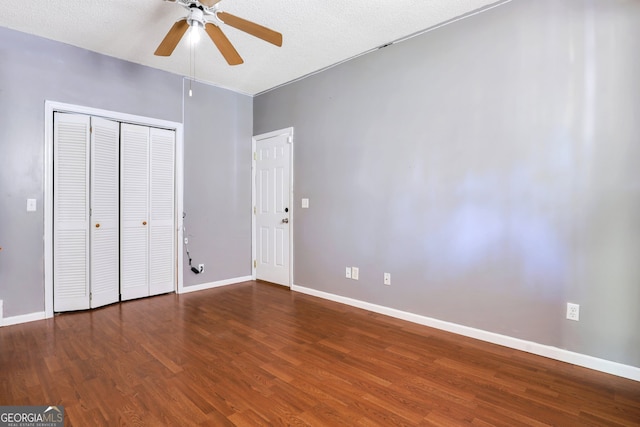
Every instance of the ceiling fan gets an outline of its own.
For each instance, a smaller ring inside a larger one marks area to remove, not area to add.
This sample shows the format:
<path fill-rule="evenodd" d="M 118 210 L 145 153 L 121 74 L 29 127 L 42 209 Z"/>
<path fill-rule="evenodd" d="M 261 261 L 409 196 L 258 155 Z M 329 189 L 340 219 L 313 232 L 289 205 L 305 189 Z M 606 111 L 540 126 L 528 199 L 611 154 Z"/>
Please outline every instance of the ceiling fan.
<path fill-rule="evenodd" d="M 186 32 L 190 28 L 195 31 L 202 27 L 219 50 L 229 65 L 237 65 L 242 64 L 243 60 L 229 40 L 222 31 L 220 27 L 225 24 L 254 36 L 277 46 L 282 46 L 282 34 L 273 30 L 231 14 L 220 10 L 218 3 L 222 0 L 164 0 L 179 4 L 189 11 L 188 16 L 179 20 L 174 24 L 156 50 L 154 54 L 158 56 L 170 56 Z"/>

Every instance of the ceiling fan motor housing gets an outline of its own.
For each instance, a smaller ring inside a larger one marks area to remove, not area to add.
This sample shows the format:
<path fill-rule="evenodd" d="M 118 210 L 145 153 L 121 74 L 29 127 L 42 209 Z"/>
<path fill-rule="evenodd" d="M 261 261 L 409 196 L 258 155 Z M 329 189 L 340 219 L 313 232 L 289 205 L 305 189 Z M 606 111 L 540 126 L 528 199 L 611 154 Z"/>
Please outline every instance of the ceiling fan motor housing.
<path fill-rule="evenodd" d="M 190 13 L 187 19 L 188 24 L 193 27 L 194 25 L 197 26 L 204 27 L 205 22 L 204 21 L 204 13 L 202 9 L 194 4 L 190 5 Z"/>

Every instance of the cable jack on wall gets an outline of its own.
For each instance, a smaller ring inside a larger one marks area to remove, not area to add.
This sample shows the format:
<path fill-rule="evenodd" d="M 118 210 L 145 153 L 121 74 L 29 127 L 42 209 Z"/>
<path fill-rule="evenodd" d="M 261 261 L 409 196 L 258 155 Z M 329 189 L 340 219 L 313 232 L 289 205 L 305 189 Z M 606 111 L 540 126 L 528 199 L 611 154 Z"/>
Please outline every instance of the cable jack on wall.
<path fill-rule="evenodd" d="M 199 274 L 203 272 L 204 270 L 204 264 L 198 264 L 198 268 L 192 265 L 192 260 L 188 247 L 189 240 L 188 235 L 186 229 L 187 228 L 183 225 L 184 238 L 184 242 L 185 248 L 187 255 L 189 264 L 191 271 L 195 274 Z M 186 213 L 183 212 L 183 220 L 186 216 Z"/>

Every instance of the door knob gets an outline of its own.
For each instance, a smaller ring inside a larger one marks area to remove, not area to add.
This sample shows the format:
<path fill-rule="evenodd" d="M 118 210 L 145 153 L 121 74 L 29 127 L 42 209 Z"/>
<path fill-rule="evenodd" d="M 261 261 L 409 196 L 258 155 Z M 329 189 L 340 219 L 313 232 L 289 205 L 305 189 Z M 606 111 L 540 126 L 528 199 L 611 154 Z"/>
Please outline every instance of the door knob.
<path fill-rule="evenodd" d="M 142 225 L 146 225 L 145 226 L 148 224 L 146 223 L 148 222 L 144 221 L 143 220 Z"/>
<path fill-rule="evenodd" d="M 100 227 L 100 224 L 98 223 L 96 223 L 95 227 L 98 228 Z"/>
<path fill-rule="evenodd" d="M 282 223 L 289 223 L 289 219 L 288 218 L 284 218 L 283 220 L 282 218 Z"/>

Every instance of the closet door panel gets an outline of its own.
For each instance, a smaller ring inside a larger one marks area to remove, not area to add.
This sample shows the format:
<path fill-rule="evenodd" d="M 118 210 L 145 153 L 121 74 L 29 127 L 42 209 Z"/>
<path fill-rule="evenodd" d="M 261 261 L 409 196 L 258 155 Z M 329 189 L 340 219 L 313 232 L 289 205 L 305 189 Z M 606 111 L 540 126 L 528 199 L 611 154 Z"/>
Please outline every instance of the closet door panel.
<path fill-rule="evenodd" d="M 122 242 L 120 263 L 121 267 L 121 300 L 127 300 L 149 296 L 148 275 L 148 251 L 147 247 L 148 239 L 147 230 L 139 228 L 131 228 L 121 235 Z"/>
<path fill-rule="evenodd" d="M 54 302 L 54 312 L 88 309 L 90 304 L 89 271 L 89 170 L 89 154 L 90 120 L 88 116 L 59 113 L 54 114 L 54 246 L 53 250 Z"/>
<path fill-rule="evenodd" d="M 176 262 L 175 245 L 175 211 L 174 194 L 175 132 L 164 129 L 150 128 L 150 135 L 150 233 L 149 248 L 150 252 L 149 261 L 150 294 L 154 295 L 174 291 L 176 282 L 175 267 Z"/>
<path fill-rule="evenodd" d="M 91 241 L 90 245 L 91 309 L 119 301 L 119 154 L 120 124 L 116 122 L 94 117 L 90 120 L 92 125 L 91 140 L 91 220 L 90 233 Z"/>
<path fill-rule="evenodd" d="M 121 178 L 121 208 L 120 213 L 121 229 L 120 272 L 121 278 L 120 285 L 121 299 L 126 300 L 149 295 L 148 274 L 149 265 L 148 261 L 149 199 L 148 195 L 149 181 L 149 127 L 127 124 L 122 123 L 121 128 L 121 160 L 120 164 Z"/>

